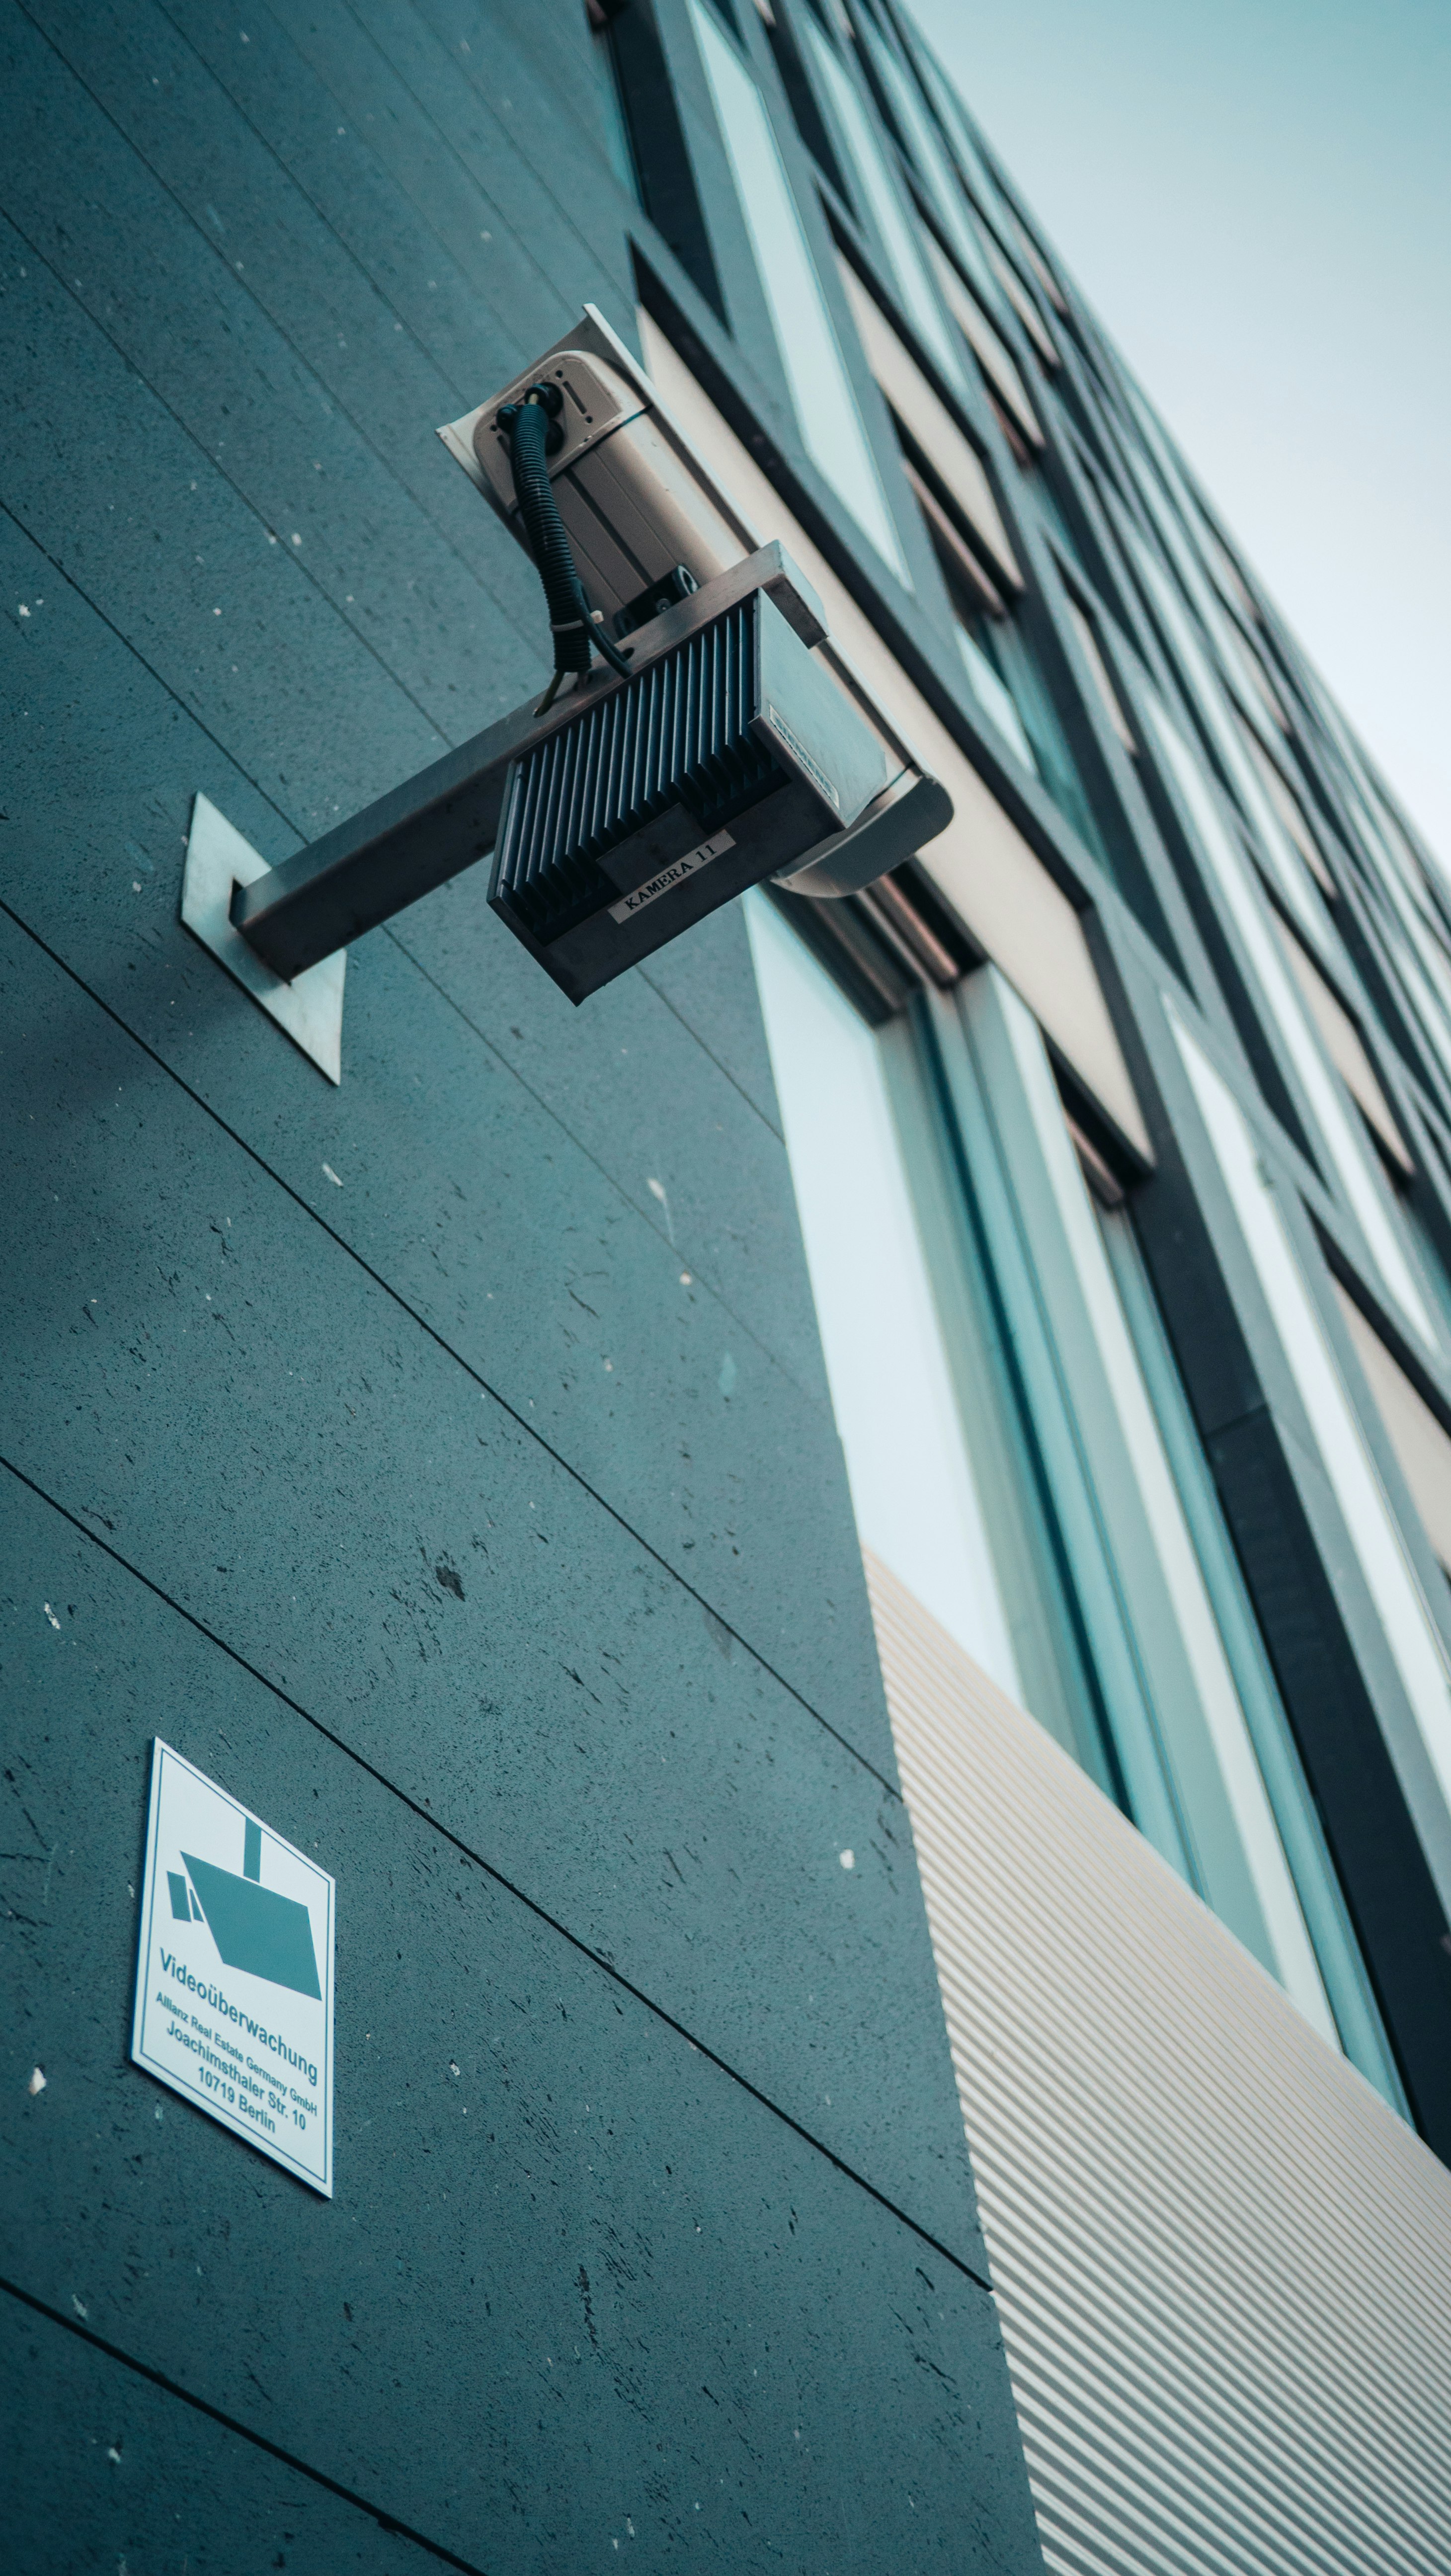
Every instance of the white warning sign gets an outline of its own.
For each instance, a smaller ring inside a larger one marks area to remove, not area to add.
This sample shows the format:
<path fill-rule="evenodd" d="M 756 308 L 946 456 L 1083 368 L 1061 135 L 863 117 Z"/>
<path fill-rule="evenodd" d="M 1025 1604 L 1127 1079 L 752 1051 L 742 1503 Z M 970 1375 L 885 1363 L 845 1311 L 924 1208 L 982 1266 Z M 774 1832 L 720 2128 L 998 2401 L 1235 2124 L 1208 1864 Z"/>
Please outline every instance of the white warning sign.
<path fill-rule="evenodd" d="M 332 2192 L 332 2077 L 335 1881 L 163 1742 L 154 1740 L 132 2047 L 134 2061 L 328 2197 Z"/>

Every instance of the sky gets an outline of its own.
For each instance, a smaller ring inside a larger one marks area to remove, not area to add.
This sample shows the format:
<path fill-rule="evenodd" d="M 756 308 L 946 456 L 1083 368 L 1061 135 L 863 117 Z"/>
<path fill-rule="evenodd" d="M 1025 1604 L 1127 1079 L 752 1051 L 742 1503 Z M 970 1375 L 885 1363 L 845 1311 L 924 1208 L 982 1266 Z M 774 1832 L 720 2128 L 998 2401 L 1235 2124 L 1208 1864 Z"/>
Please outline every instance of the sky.
<path fill-rule="evenodd" d="M 1163 416 L 1250 567 L 1293 629 L 1441 863 L 1451 869 L 1451 0 L 1011 0 L 910 0 L 914 14 L 1057 254 Z"/>

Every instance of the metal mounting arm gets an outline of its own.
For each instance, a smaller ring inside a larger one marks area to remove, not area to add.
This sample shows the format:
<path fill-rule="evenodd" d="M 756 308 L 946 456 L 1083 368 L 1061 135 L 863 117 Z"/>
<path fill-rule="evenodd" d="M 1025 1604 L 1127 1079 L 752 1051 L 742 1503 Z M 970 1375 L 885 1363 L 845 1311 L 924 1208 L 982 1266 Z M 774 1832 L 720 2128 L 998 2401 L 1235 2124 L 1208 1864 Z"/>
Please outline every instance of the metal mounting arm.
<path fill-rule="evenodd" d="M 779 544 L 769 544 L 660 611 L 631 636 L 632 668 L 595 667 L 552 706 L 526 703 L 279 865 L 271 868 L 203 796 L 196 799 L 183 888 L 183 921 L 331 1080 L 339 1080 L 342 991 L 348 945 L 496 850 L 510 781 L 548 772 L 553 737 L 574 728 L 564 759 L 584 762 L 565 804 L 588 788 L 644 794 L 636 772 L 649 744 L 678 747 L 677 726 L 720 723 L 739 689 L 766 690 L 747 749 L 767 767 L 747 795 L 758 840 L 723 831 L 708 855 L 735 853 L 719 882 L 731 891 L 779 871 L 803 894 L 844 897 L 911 854 L 951 818 L 950 800 L 864 708 L 864 693 L 828 644 L 819 602 Z M 606 863 L 637 869 L 615 881 L 623 898 L 642 885 L 672 896 L 700 868 L 702 849 L 685 850 L 694 806 L 646 804 Z M 648 907 L 627 902 L 609 912 L 603 962 L 539 949 L 533 917 L 510 877 L 511 926 L 575 1001 L 630 963 L 618 921 Z M 747 642 L 709 642 L 705 661 L 690 661 L 698 636 L 734 637 L 747 603 L 756 597 Z M 549 787 L 539 812 L 550 830 L 566 828 Z M 565 886 L 566 933 L 573 938 L 578 887 Z M 723 777 L 734 778 L 726 751 L 711 751 Z M 632 691 L 622 716 L 608 704 L 619 691 Z M 608 886 L 587 918 L 604 920 Z M 519 883 L 536 896 L 532 860 Z"/>
<path fill-rule="evenodd" d="M 229 918 L 253 952 L 274 974 L 287 983 L 488 854 L 496 836 L 508 764 L 520 743 L 538 735 L 531 708 L 517 710 L 246 886 L 236 886 Z M 562 718 L 577 711 L 579 700 L 572 696 L 560 708 Z"/>
<path fill-rule="evenodd" d="M 579 715 L 582 706 L 626 684 L 614 671 L 599 666 L 541 719 L 531 701 L 321 838 L 233 894 L 230 921 L 263 965 L 287 982 L 484 857 L 495 845 L 508 764 L 524 744 L 535 745 Z M 712 615 L 759 588 L 767 592 L 808 646 L 824 641 L 826 631 L 817 600 L 779 544 L 770 544 L 730 568 L 711 583 L 708 598 Z M 630 641 L 662 651 L 702 621 L 707 594 L 699 593 L 663 612 Z"/>

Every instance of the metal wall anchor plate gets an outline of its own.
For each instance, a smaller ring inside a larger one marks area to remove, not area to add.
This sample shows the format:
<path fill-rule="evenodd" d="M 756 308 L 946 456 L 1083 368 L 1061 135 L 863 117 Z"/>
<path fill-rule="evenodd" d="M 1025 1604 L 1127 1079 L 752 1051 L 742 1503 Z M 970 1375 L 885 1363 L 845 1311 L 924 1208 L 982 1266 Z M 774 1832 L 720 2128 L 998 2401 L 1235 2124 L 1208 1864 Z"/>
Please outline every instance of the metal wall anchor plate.
<path fill-rule="evenodd" d="M 181 920 L 334 1085 L 341 1080 L 341 1029 L 346 949 L 340 949 L 287 983 L 269 971 L 232 924 L 229 912 L 235 885 L 247 885 L 269 872 L 269 865 L 201 792 L 195 795 L 182 887 Z"/>

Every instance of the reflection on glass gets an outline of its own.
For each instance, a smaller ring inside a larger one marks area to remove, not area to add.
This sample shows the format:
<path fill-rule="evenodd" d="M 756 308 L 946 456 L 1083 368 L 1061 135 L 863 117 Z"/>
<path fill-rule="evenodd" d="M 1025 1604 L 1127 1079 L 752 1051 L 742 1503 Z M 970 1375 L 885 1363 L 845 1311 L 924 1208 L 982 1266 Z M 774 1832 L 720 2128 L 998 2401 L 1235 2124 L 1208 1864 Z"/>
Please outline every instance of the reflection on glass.
<path fill-rule="evenodd" d="M 966 381 L 958 346 L 947 323 L 903 202 L 898 184 L 847 71 L 813 21 L 807 23 L 817 61 L 888 259 L 907 313 L 922 342 L 950 384 L 965 394 Z"/>
<path fill-rule="evenodd" d="M 590 53 L 595 75 L 605 148 L 611 169 L 622 188 L 643 206 L 644 196 L 629 134 L 610 34 L 608 28 L 590 37 Z"/>
<path fill-rule="evenodd" d="M 972 688 L 983 710 L 1009 744 L 1025 768 L 1038 775 L 1038 763 L 1015 700 L 992 659 L 972 631 L 960 621 L 956 622 L 957 639 Z"/>
<path fill-rule="evenodd" d="M 1443 1643 L 1426 1603 L 1309 1291 L 1300 1261 L 1252 1131 L 1228 1087 L 1178 1017 L 1170 1011 L 1173 1033 L 1191 1081 L 1202 1118 L 1327 1476 L 1443 1797 L 1451 1802 L 1451 1676 Z"/>
<path fill-rule="evenodd" d="M 1439 1239 L 1412 1192 L 1399 1199 L 1400 1212 L 1418 1259 L 1420 1273 L 1438 1310 L 1447 1339 L 1451 1343 L 1451 1266 Z"/>
<path fill-rule="evenodd" d="M 985 257 L 980 236 L 936 130 L 908 73 L 885 43 L 869 27 L 864 31 L 872 59 L 922 177 L 926 180 L 939 217 L 966 272 L 992 308 L 1001 310 L 1001 289 Z"/>
<path fill-rule="evenodd" d="M 1001 204 L 1000 196 L 951 84 L 941 75 L 935 63 L 923 48 L 922 53 L 925 74 L 940 121 L 950 140 L 959 166 L 973 196 L 987 214 L 995 219 Z"/>
<path fill-rule="evenodd" d="M 1112 875 L 1112 863 L 1045 680 L 1021 627 L 1014 618 L 989 618 L 968 601 L 959 584 L 950 583 L 959 648 L 977 701 L 1025 767 L 1038 778 L 1057 807 L 1101 865 Z"/>
<path fill-rule="evenodd" d="M 1002 1607 L 876 1041 L 763 896 L 751 896 L 746 913 L 837 1425 L 841 1434 L 859 1535 L 1002 1688 L 1021 1701 L 1022 1688 Z"/>
<path fill-rule="evenodd" d="M 1127 1209 L 1096 1211 L 1233 1680 L 1244 1737 L 1241 1756 L 1256 1772 L 1239 1804 L 1248 1849 L 1261 1883 L 1288 1861 L 1301 1925 L 1313 1948 L 1313 1962 L 1302 1960 L 1298 1979 L 1283 1956 L 1272 1965 L 1312 2021 L 1319 2023 L 1327 2000 L 1344 2053 L 1399 2111 L 1405 2108 L 1331 1857 L 1303 1771 L 1192 1414 Z"/>
<path fill-rule="evenodd" d="M 692 19 L 805 449 L 899 581 L 909 585 L 907 568 L 780 153 L 755 82 L 700 0 L 691 0 Z"/>
<path fill-rule="evenodd" d="M 1264 899 L 1218 810 L 1200 761 L 1147 682 L 1143 695 L 1160 754 L 1189 811 L 1202 852 L 1209 861 L 1269 1009 L 1297 1073 L 1344 1192 L 1389 1291 L 1427 1348 L 1436 1348 L 1434 1326 L 1397 1232 L 1393 1203 L 1372 1152 L 1353 1124 L 1278 944 L 1269 927 Z"/>

